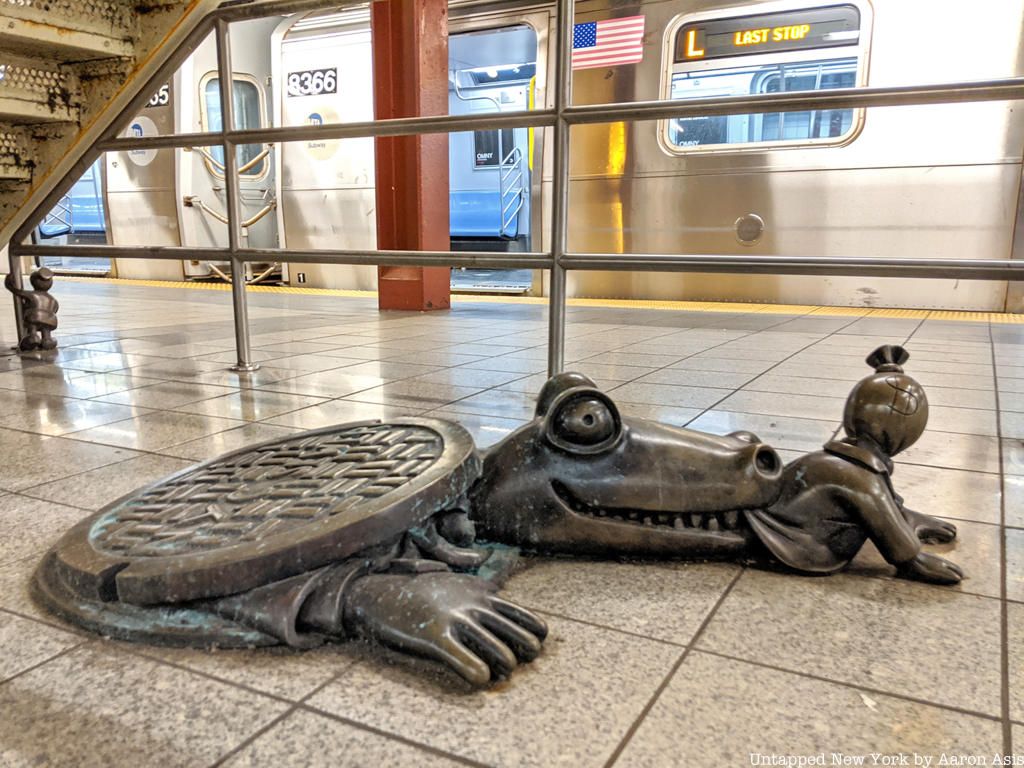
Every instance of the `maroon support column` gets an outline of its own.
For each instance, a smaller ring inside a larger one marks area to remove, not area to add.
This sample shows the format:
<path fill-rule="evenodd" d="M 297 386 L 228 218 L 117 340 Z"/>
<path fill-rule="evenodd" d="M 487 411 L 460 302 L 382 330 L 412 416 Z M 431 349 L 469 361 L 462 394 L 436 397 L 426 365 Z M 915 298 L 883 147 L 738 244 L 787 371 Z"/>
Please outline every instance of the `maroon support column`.
<path fill-rule="evenodd" d="M 377 119 L 448 114 L 447 0 L 379 0 L 371 3 L 375 112 Z M 447 134 L 377 138 L 375 142 L 377 241 L 380 249 L 449 250 L 448 139 Z M 450 267 L 378 267 L 380 310 L 418 310 L 445 309 L 450 307 Z"/>

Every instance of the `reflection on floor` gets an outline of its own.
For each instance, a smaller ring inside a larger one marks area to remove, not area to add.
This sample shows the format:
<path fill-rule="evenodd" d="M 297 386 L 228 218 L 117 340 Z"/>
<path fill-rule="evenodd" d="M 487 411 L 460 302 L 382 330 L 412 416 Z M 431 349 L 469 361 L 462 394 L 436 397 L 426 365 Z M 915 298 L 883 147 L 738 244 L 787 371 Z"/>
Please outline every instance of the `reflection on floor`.
<path fill-rule="evenodd" d="M 537 561 L 509 584 L 509 595 L 545 615 L 553 629 L 542 658 L 491 692 L 472 693 L 412 671 L 400 659 L 368 660 L 359 648 L 342 646 L 307 652 L 204 652 L 131 646 L 84 635 L 39 612 L 24 585 L 41 552 L 77 519 L 139 485 L 244 443 L 332 423 L 405 413 L 429 413 L 459 420 L 487 446 L 528 418 L 545 369 L 546 322 L 543 305 L 460 302 L 451 313 L 377 313 L 371 300 L 252 292 L 250 303 L 259 373 L 244 378 L 225 369 L 233 360 L 230 294 L 81 282 L 59 283 L 62 349 L 52 361 L 0 356 L 0 764 L 89 766 L 318 765 L 750 766 L 750 755 L 982 754 L 1024 748 L 1024 624 L 1024 326 L 983 322 L 752 312 L 676 312 L 594 307 L 570 307 L 568 353 L 572 368 L 592 375 L 627 411 L 715 432 L 751 428 L 790 458 L 819 446 L 836 431 L 849 386 L 867 371 L 862 358 L 880 343 L 908 343 L 912 371 L 926 387 L 934 409 L 929 432 L 898 464 L 895 480 L 910 506 L 957 520 L 962 541 L 943 550 L 971 575 L 956 589 L 898 582 L 875 552 L 866 551 L 846 574 L 815 580 L 727 564 Z M 0 314 L 0 338 L 13 338 L 10 312 Z"/>
<path fill-rule="evenodd" d="M 84 272 L 105 275 L 110 272 L 110 258 L 68 258 L 44 256 L 39 259 L 39 266 L 49 268 L 57 272 Z"/>
<path fill-rule="evenodd" d="M 472 292 L 522 294 L 529 290 L 532 284 L 533 271 L 528 269 L 489 269 L 453 268 L 451 274 L 451 290 L 461 292 Z"/>

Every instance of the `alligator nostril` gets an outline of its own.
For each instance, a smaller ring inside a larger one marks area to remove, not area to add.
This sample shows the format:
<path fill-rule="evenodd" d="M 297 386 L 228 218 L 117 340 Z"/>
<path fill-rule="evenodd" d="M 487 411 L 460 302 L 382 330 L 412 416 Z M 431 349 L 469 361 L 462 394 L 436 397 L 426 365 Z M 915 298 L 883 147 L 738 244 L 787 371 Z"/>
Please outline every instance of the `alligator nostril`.
<path fill-rule="evenodd" d="M 781 462 L 777 453 L 772 449 L 766 446 L 760 446 L 755 453 L 755 466 L 762 472 L 766 474 L 774 474 L 780 470 L 781 466 Z"/>

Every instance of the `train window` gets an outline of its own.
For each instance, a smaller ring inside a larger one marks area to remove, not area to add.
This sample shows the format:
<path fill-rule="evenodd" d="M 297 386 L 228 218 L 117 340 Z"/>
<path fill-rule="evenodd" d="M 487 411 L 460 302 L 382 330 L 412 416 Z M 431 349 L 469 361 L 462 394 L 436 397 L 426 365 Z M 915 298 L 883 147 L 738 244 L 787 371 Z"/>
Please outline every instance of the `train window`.
<path fill-rule="evenodd" d="M 868 25 L 864 18 L 871 10 L 855 3 L 808 8 L 773 4 L 779 11 L 749 15 L 739 10 L 736 15 L 696 14 L 680 17 L 670 26 L 666 38 L 668 64 L 662 95 L 671 100 L 857 87 L 865 81 Z M 845 143 L 853 139 L 862 121 L 862 110 L 843 109 L 684 118 L 660 122 L 660 135 L 664 149 L 677 154 L 708 150 L 721 151 Z"/>
<path fill-rule="evenodd" d="M 233 108 L 235 117 L 236 129 L 249 129 L 263 127 L 261 94 L 257 85 L 254 81 L 235 77 L 233 84 Z M 203 86 L 203 112 L 207 131 L 220 131 L 223 124 L 220 103 L 220 88 L 219 77 L 209 77 Z M 236 150 L 238 167 L 242 169 L 240 175 L 250 177 L 259 177 L 266 171 L 266 158 L 260 157 L 263 147 L 258 144 L 239 145 Z M 223 175 L 223 146 L 212 146 L 210 152 L 216 163 L 210 169 L 218 175 Z"/>

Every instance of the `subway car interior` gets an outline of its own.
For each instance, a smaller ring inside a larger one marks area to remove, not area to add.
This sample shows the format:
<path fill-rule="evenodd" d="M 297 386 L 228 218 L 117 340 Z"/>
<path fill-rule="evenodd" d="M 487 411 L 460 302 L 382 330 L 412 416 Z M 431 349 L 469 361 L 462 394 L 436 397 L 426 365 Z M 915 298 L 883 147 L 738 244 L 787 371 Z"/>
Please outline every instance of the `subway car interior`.
<path fill-rule="evenodd" d="M 0 11 L 0 263 L 11 300 L 0 319 L 0 766 L 605 766 L 1024 765 L 1024 0 L 964 4 L 942 0 L 165 0 L 152 6 L 123 0 L 11 0 Z"/>

